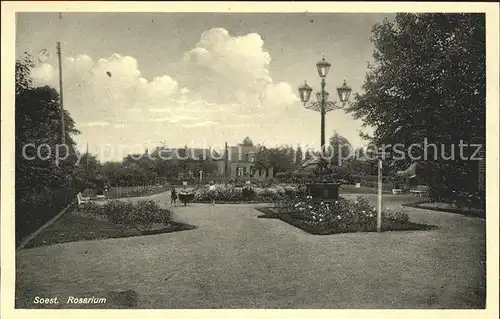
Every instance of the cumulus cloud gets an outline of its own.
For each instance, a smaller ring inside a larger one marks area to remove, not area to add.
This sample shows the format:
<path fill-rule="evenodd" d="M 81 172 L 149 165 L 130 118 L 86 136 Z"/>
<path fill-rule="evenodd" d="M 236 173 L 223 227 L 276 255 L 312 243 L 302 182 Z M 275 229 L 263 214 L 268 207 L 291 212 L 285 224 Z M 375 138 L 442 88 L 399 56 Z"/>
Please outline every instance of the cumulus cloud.
<path fill-rule="evenodd" d="M 221 103 L 256 103 L 255 99 L 272 81 L 269 69 L 271 59 L 270 54 L 264 50 L 264 42 L 260 36 L 255 33 L 239 36 L 233 36 L 224 28 L 213 28 L 202 33 L 200 39 L 194 48 L 184 54 L 183 60 L 184 72 L 180 79 L 185 85 L 197 89 L 202 98 Z"/>
<path fill-rule="evenodd" d="M 52 83 L 58 79 L 56 79 L 57 73 L 56 75 L 57 70 L 51 65 L 47 63 L 44 63 L 39 66 L 31 71 L 31 74 L 34 81 L 34 84 L 38 86 L 44 85 L 50 83 Z"/>
<path fill-rule="evenodd" d="M 65 105 L 71 112 L 77 122 L 86 122 L 97 119 L 110 121 L 117 120 L 123 120 L 127 110 L 137 109 L 142 110 L 146 107 L 160 106 L 168 98 L 178 93 L 178 83 L 168 75 L 158 76 L 149 81 L 141 76 L 137 60 L 129 56 L 125 56 L 115 53 L 111 57 L 95 60 L 88 55 L 83 54 L 65 59 L 63 66 L 63 73 L 65 100 Z M 31 71 L 35 84 L 42 85 L 48 84 L 57 87 L 57 69 L 50 65 L 44 64 Z"/>
<path fill-rule="evenodd" d="M 295 94 L 293 89 L 290 84 L 284 82 L 280 82 L 280 83 L 268 85 L 263 92 L 260 97 L 261 102 L 263 107 L 267 107 L 270 111 L 279 112 L 291 112 L 296 113 L 293 111 L 299 110 L 298 106 L 300 101 L 298 97 Z"/>
<path fill-rule="evenodd" d="M 148 79 L 141 73 L 139 62 L 133 57 L 117 53 L 104 58 L 83 54 L 66 58 L 63 62 L 65 108 L 69 110 L 83 134 L 83 138 L 107 139 L 110 143 L 149 140 L 165 140 L 164 131 L 168 138 L 183 144 L 187 136 L 193 139 L 219 139 L 234 135 L 238 128 L 265 128 L 263 123 L 276 123 L 271 118 L 290 114 L 289 110 L 299 110 L 297 97 L 291 86 L 284 82 L 274 83 L 270 71 L 271 56 L 265 49 L 264 40 L 256 33 L 235 36 L 223 28 L 215 28 L 203 32 L 195 46 L 179 56 L 179 60 L 171 74 L 158 74 Z M 36 85 L 51 85 L 58 88 L 57 66 L 42 63 L 31 72 Z M 207 135 L 207 128 L 216 126 L 218 130 L 211 136 Z M 91 130 L 99 127 L 99 133 Z M 120 133 L 114 133 L 118 128 Z"/>

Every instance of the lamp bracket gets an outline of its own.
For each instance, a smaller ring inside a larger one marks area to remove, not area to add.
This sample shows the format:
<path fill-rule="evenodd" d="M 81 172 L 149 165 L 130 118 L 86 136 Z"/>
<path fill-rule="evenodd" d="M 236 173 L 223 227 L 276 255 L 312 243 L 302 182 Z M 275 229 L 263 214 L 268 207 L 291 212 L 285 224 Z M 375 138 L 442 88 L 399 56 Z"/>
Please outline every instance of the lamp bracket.
<path fill-rule="evenodd" d="M 339 106 L 336 102 L 326 101 L 324 109 L 325 113 L 333 111 L 338 109 L 342 109 L 344 107 L 340 105 Z M 319 112 L 323 111 L 322 110 L 321 103 L 319 102 L 315 102 L 308 105 L 306 104 L 308 103 L 304 103 L 305 108 L 309 109 Z"/>

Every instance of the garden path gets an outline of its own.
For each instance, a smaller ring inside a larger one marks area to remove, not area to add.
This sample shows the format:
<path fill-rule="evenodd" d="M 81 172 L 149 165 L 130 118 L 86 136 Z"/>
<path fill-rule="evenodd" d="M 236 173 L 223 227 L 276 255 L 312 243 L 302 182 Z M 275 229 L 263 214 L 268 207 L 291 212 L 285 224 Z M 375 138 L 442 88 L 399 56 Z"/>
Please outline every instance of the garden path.
<path fill-rule="evenodd" d="M 398 232 L 344 234 L 325 236 L 310 235 L 279 220 L 256 218 L 260 213 L 252 208 L 257 205 L 233 204 L 217 205 L 193 204 L 186 207 L 173 207 L 175 220 L 196 225 L 196 230 L 148 236 L 68 243 L 22 250 L 16 255 L 17 288 L 16 306 L 31 306 L 34 295 L 57 296 L 64 301 L 69 296 L 105 296 L 113 291 L 135 290 L 138 308 L 471 308 L 483 306 L 485 278 L 482 262 L 485 258 L 485 220 L 412 208 L 408 209 L 412 221 L 440 226 L 437 230 Z M 169 193 L 162 193 L 148 197 L 164 205 L 169 202 Z M 388 195 L 386 205 L 396 208 L 405 201 L 401 196 L 393 199 Z M 121 306 L 111 301 L 105 306 L 111 308 Z"/>

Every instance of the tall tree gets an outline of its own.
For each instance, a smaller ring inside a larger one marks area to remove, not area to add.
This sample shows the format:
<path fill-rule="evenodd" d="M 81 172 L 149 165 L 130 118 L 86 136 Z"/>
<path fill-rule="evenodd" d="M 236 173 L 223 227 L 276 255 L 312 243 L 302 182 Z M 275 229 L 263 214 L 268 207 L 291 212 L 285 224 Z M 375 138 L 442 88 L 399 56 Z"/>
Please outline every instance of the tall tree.
<path fill-rule="evenodd" d="M 302 163 L 303 159 L 303 153 L 301 148 L 299 144 L 295 152 L 295 166 L 299 168 Z"/>
<path fill-rule="evenodd" d="M 294 169 L 295 165 L 295 159 L 294 155 L 293 148 L 287 145 L 285 146 L 276 147 L 270 148 L 264 148 L 258 153 L 256 155 L 255 165 L 257 169 L 266 168 L 273 168 L 275 173 L 284 172 L 290 171 Z"/>
<path fill-rule="evenodd" d="M 329 139 L 330 149 L 328 154 L 330 159 L 330 163 L 334 165 L 341 165 L 343 160 L 347 159 L 351 156 L 353 156 L 353 152 L 351 144 L 346 138 L 340 135 L 336 132 L 334 132 L 333 136 Z"/>
<path fill-rule="evenodd" d="M 71 175 L 74 168 L 75 158 L 75 143 L 72 136 L 79 133 L 72 118 L 66 110 L 64 114 L 65 118 L 64 124 L 67 134 L 66 138 L 69 154 L 65 154 L 60 133 L 61 127 L 59 95 L 55 89 L 47 86 L 43 87 L 33 87 L 31 76 L 31 70 L 34 66 L 31 56 L 27 54 L 21 59 L 16 61 L 15 114 L 16 138 L 16 187 L 20 194 L 40 191 L 56 187 L 71 187 Z M 56 150 L 60 151 L 60 157 L 69 156 L 65 161 L 56 161 Z M 38 155 L 35 149 L 41 150 Z"/>
<path fill-rule="evenodd" d="M 30 55 L 26 54 L 15 62 L 15 180 L 16 196 L 15 200 L 16 212 L 16 238 L 18 239 L 34 230 L 56 214 L 73 199 L 74 182 L 73 175 L 76 159 L 76 155 L 74 151 L 75 144 L 71 135 L 78 134 L 74 122 L 68 112 L 64 113 L 65 118 L 66 144 L 69 150 L 69 154 L 66 153 L 61 136 L 61 124 L 59 94 L 53 87 L 34 87 L 31 74 L 34 64 Z M 55 155 L 59 150 L 59 156 Z"/>
<path fill-rule="evenodd" d="M 403 144 L 405 149 L 412 144 L 434 143 L 440 148 L 444 145 L 448 156 L 452 145 L 458 146 L 460 141 L 485 140 L 485 77 L 486 73 L 485 52 L 485 14 L 412 14 L 397 14 L 394 21 L 387 20 L 374 26 L 372 40 L 375 46 L 374 57 L 375 63 L 370 65 L 363 87 L 364 92 L 355 96 L 354 103 L 347 109 L 355 118 L 363 120 L 365 125 L 375 128 L 371 141 L 377 144 Z M 436 195 L 450 194 L 455 189 L 474 185 L 471 179 L 475 178 L 474 169 L 477 165 L 474 161 L 444 160 L 430 148 L 427 154 L 427 182 L 431 184 L 431 192 Z M 405 169 L 411 161 L 407 155 L 404 159 L 396 162 L 396 169 Z M 414 156 L 423 155 L 423 150 L 414 149 Z"/>
<path fill-rule="evenodd" d="M 305 161 L 310 160 L 313 156 L 313 150 L 309 149 L 307 149 L 305 153 L 304 159 Z"/>

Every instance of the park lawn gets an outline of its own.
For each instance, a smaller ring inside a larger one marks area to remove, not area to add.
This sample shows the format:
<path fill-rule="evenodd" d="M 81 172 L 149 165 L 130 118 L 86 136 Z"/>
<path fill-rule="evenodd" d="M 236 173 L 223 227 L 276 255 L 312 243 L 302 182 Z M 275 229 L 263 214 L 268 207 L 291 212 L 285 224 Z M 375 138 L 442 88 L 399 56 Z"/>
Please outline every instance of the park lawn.
<path fill-rule="evenodd" d="M 486 212 L 484 209 L 480 209 L 472 207 L 458 207 L 455 205 L 449 203 L 431 202 L 421 202 L 405 204 L 405 206 L 410 207 L 439 211 L 457 214 L 459 214 L 470 217 L 485 218 L 486 216 Z"/>
<path fill-rule="evenodd" d="M 357 188 L 353 185 L 348 184 L 344 184 L 340 186 L 340 191 L 339 189 L 340 194 L 377 194 L 377 188 L 373 187 L 361 186 Z M 383 191 L 382 189 L 383 194 L 389 194 L 393 193 L 391 191 L 387 189 L 387 186 L 383 186 Z"/>
<path fill-rule="evenodd" d="M 24 248 L 30 248 L 69 242 L 115 238 L 147 235 L 152 234 L 167 233 L 197 228 L 195 226 L 183 223 L 173 222 L 166 226 L 162 225 L 146 232 L 129 226 L 119 225 L 107 220 L 80 215 L 75 208 L 67 212 L 46 229 L 39 234 L 28 243 Z"/>

